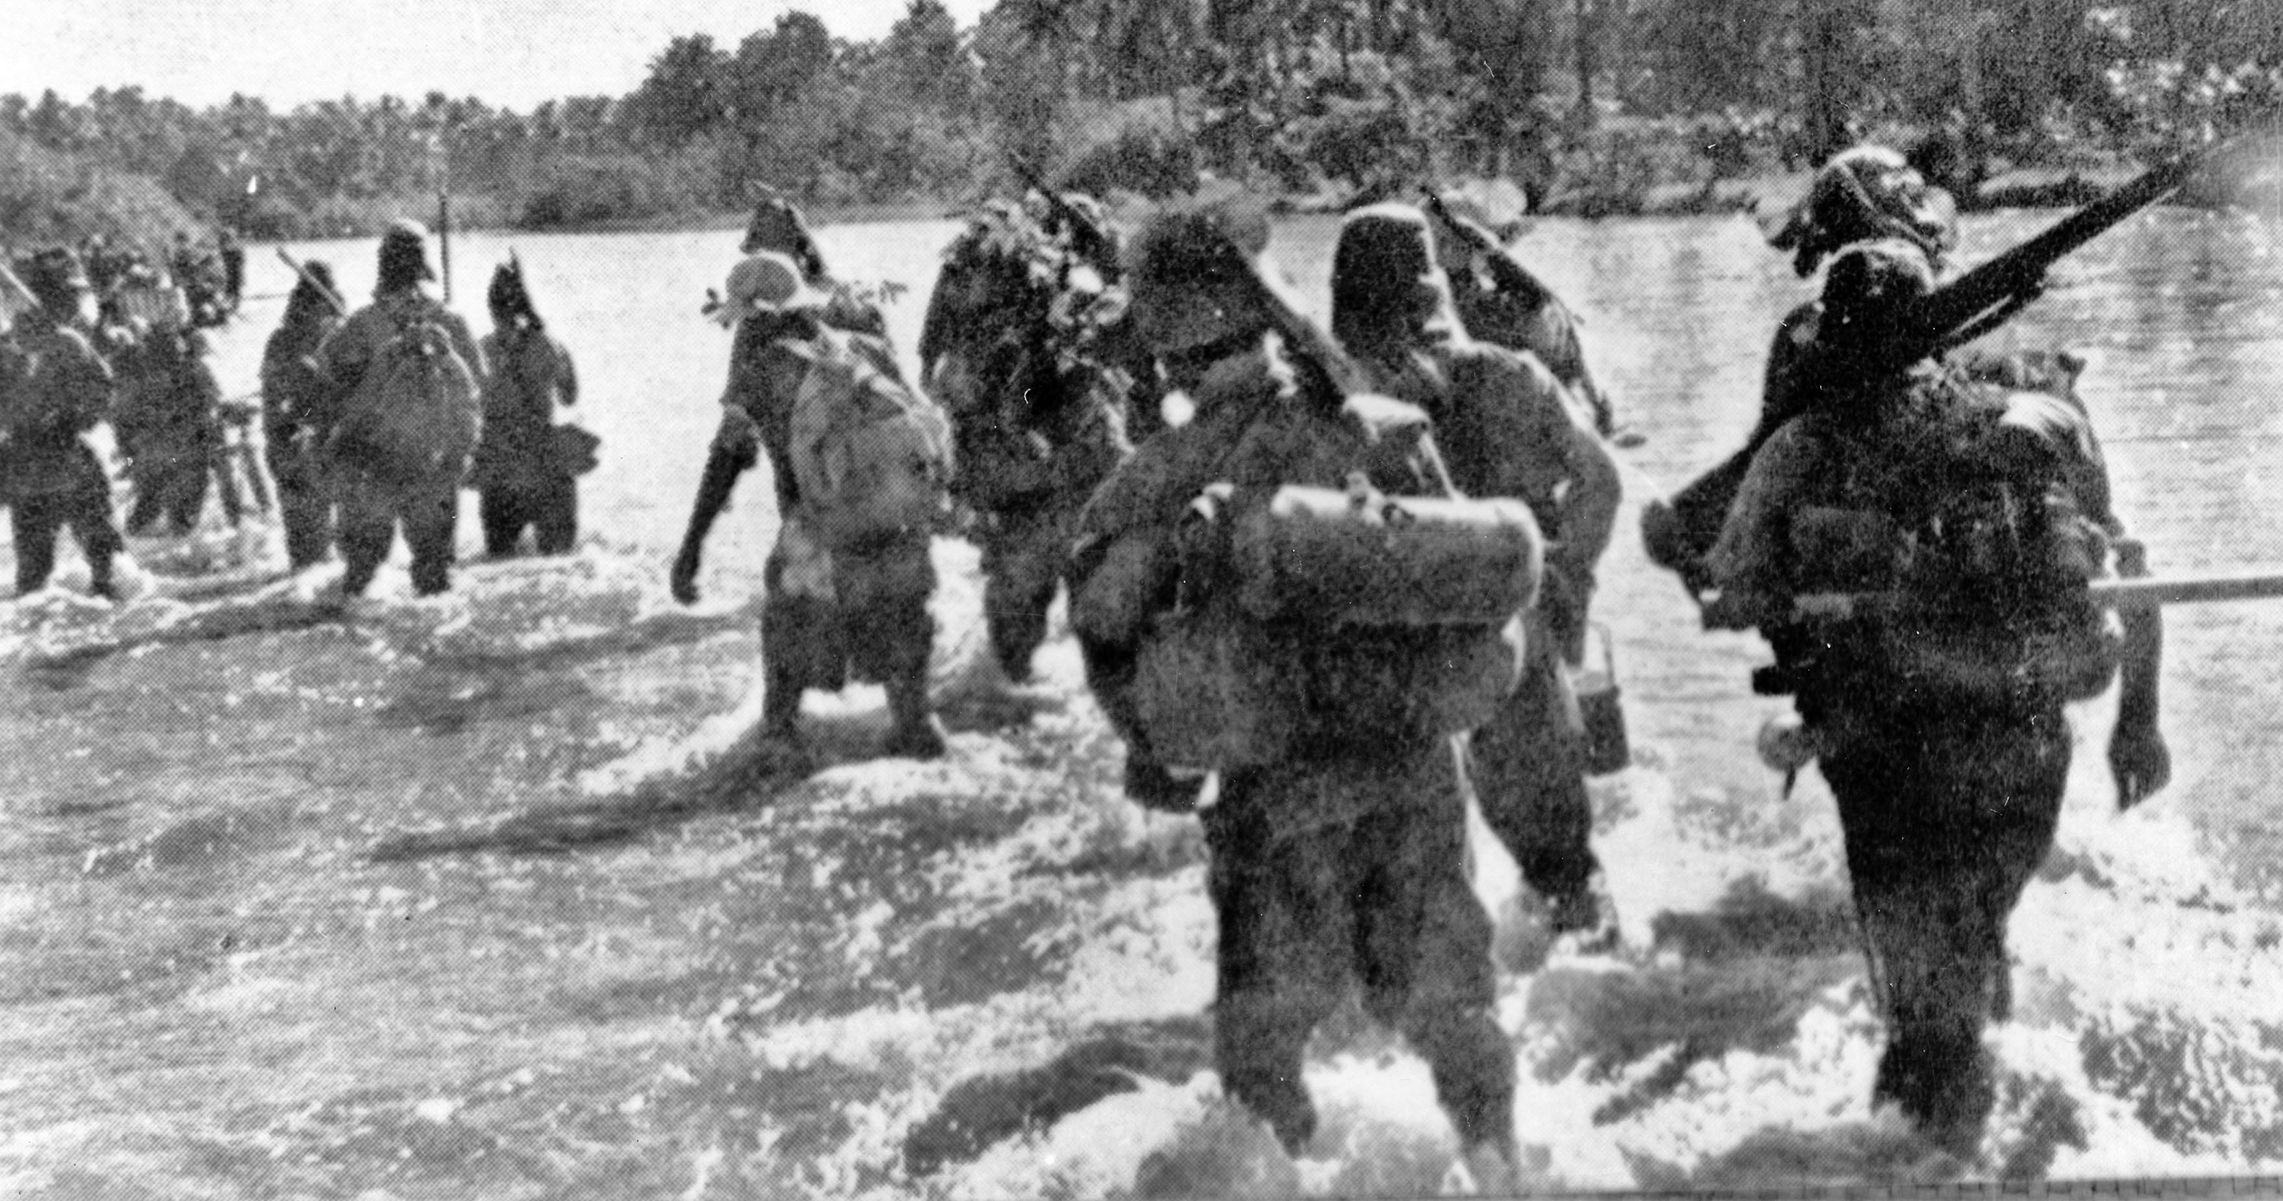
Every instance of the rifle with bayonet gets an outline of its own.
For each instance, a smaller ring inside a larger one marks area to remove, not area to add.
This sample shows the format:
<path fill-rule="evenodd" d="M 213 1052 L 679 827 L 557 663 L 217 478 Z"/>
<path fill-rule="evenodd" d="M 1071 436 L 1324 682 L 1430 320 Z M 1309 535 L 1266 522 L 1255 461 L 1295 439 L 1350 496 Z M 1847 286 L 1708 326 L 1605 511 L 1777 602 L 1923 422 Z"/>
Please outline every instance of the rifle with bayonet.
<path fill-rule="evenodd" d="M 1797 370 L 1795 387 L 1810 396 L 1866 376 L 1887 374 L 1965 344 L 1997 328 L 2041 293 L 2046 272 L 2055 262 L 2142 209 L 2170 195 L 2229 144 L 2221 143 L 2158 165 L 2022 243 L 1932 291 L 1905 311 L 1871 358 L 1810 351 Z M 1701 560 L 1714 543 L 1756 453 L 1782 424 L 1763 421 L 1743 448 L 1663 502 L 1653 502 L 1643 513 L 1643 536 L 1652 560 L 1679 574 L 1693 593 L 1703 587 Z"/>
<path fill-rule="evenodd" d="M 1090 217 L 1048 184 L 1030 164 L 1019 156 L 1010 156 L 1010 166 L 1020 182 L 1043 198 L 1057 222 L 1070 232 L 1073 251 L 1101 274 L 1106 282 L 1114 282 L 1119 272 L 1115 243 L 1111 236 Z"/>

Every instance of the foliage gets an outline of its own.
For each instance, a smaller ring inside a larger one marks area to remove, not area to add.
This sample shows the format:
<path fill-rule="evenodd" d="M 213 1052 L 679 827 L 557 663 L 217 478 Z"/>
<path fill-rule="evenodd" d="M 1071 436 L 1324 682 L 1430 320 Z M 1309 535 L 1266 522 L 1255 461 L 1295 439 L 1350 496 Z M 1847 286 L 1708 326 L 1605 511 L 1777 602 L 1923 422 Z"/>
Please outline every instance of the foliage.
<path fill-rule="evenodd" d="M 669 38 L 629 95 L 562 97 L 521 113 L 443 94 L 317 101 L 281 112 L 247 95 L 201 110 L 121 86 L 79 100 L 0 95 L 0 144 L 11 170 L 0 190 L 0 237 L 47 237 L 60 228 L 176 227 L 188 213 L 266 236 L 341 231 L 449 188 L 471 214 L 550 225 L 662 219 L 745 205 L 751 185 L 767 182 L 811 203 L 967 200 L 1008 184 L 1008 156 L 1063 169 L 1072 185 L 1162 195 L 1187 189 L 1201 170 L 1275 189 L 1372 191 L 1420 177 L 1485 173 L 1511 178 L 1538 202 L 1594 213 L 1634 211 L 1658 194 L 1811 163 L 1857 136 L 1934 139 L 1951 185 L 1969 190 L 2004 163 L 2065 166 L 2162 152 L 2283 101 L 2283 6 L 2268 0 L 1814 0 L 998 0 L 964 29 L 940 0 L 909 0 L 901 20 L 878 42 L 837 41 L 816 15 L 788 11 L 729 46 L 700 33 Z"/>

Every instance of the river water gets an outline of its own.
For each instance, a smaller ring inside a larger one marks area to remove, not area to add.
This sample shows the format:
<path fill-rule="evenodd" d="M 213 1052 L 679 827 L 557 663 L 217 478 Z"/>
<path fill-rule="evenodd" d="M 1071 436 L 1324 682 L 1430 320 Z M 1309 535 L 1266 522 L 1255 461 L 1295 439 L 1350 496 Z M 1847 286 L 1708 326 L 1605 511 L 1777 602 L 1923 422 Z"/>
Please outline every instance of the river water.
<path fill-rule="evenodd" d="M 2158 573 L 2283 566 L 2283 408 L 2270 400 L 2283 369 L 2283 221 L 2272 215 L 2156 209 L 2133 218 L 2055 268 L 2047 294 L 1997 337 L 2029 346 L 2064 345 L 2092 360 L 2081 385 L 2108 450 L 2119 512 L 2148 543 Z M 1747 219 L 1731 216 L 1603 222 L 1539 221 L 1518 245 L 1525 259 L 1587 316 L 1588 355 L 1647 444 L 1623 453 L 1632 500 L 1674 488 L 1726 455 L 1754 419 L 1766 343 L 1778 317 L 1809 293 Z M 735 254 L 733 232 L 602 235 L 471 234 L 454 239 L 456 303 L 481 328 L 480 292 L 491 265 L 513 250 L 525 263 L 539 307 L 578 357 L 586 396 L 583 420 L 607 440 L 607 466 L 584 482 L 591 524 L 606 539 L 665 554 L 675 545 L 723 376 L 727 335 L 696 312 Z M 2261 652 L 2283 635 L 2283 605 L 2248 603 L 2174 609 L 2166 679 L 2176 771 L 2170 802 L 2187 805 L 2249 883 L 2283 880 L 2283 823 L 2272 815 L 2283 764 L 2283 692 Z M 1762 710 L 1740 700 L 1751 644 L 1696 634 L 1682 609 L 1661 610 L 1630 631 L 1618 605 L 1611 617 L 1665 669 L 1629 687 L 1651 734 L 1673 740 L 1687 774 L 1739 785 L 1755 770 L 1734 753 Z M 820 236 L 839 274 L 854 281 L 899 283 L 908 291 L 886 308 L 899 350 L 911 359 L 938 255 L 958 225 L 937 221 L 826 227 Z M 1311 304 L 1325 304 L 1333 220 L 1301 217 L 1281 224 L 1270 253 Z M 766 505 L 752 504 L 713 534 L 712 563 L 732 572 L 759 562 L 771 524 Z M 1968 218 L 1960 260 L 1971 263 L 2035 232 L 2053 215 L 2026 211 Z M 370 287 L 369 242 L 292 246 L 329 259 L 352 297 Z M 218 366 L 227 382 L 252 379 L 256 339 L 227 339 Z M 255 257 L 253 291 L 282 290 L 288 276 L 273 255 Z M 1616 564 L 1612 588 L 1660 583 Z M 1628 530 L 1615 555 L 1638 553 Z M 1720 719 L 1719 708 L 1749 713 L 1748 719 Z"/>
<path fill-rule="evenodd" d="M 2283 688 L 2262 652 L 2283 637 L 2283 605 L 2244 602 L 2169 612 L 2166 711 L 2176 775 L 2169 790 L 2130 816 L 2113 815 L 2099 752 L 2107 715 L 2101 702 L 2079 707 L 2076 767 L 2059 851 L 2015 918 L 2018 1020 L 2002 1038 L 2005 1145 L 2065 1150 L 2059 1173 L 2232 1171 L 2283 1159 L 2283 1033 L 2273 1025 L 2283 822 L 2272 815 L 2283 767 Z M 1645 444 L 1620 452 L 1630 499 L 1596 605 L 1612 630 L 1641 767 L 1597 786 L 1602 851 L 1633 946 L 1668 945 L 1651 926 L 1660 913 L 1702 914 L 1746 880 L 1791 898 L 1842 886 L 1829 801 L 1810 772 L 1790 799 L 1750 755 L 1752 733 L 1781 704 L 1749 695 L 1745 675 L 1763 653 L 1751 637 L 1702 634 L 1677 586 L 1645 564 L 1633 527 L 1636 506 L 1725 457 L 1753 420 L 1766 341 L 1779 317 L 1809 292 L 1743 217 L 1537 223 L 1518 246 L 1524 257 L 1587 316 L 1588 353 Z M 2048 293 L 2001 336 L 2079 349 L 2093 361 L 2081 385 L 2108 448 L 2119 511 L 2150 546 L 2159 573 L 2283 566 L 2275 443 L 2283 427 L 2262 386 L 2283 375 L 2283 216 L 2157 210 L 2135 217 L 2056 269 Z M 1719 1175 L 1661 1176 L 1644 1162 L 1699 1166 L 1735 1152 L 1746 1131 L 1826 1130 L 1828 1159 L 1863 1108 L 1878 1031 L 1861 992 L 1839 987 L 1860 973 L 1845 945 L 1776 963 L 1548 969 L 1515 997 L 1525 1044 L 1527 1122 L 1552 1144 L 1555 1179 L 1576 1184 L 1735 1183 Z M 480 294 L 491 264 L 517 253 L 540 311 L 579 361 L 583 421 L 604 439 L 602 468 L 581 482 L 591 559 L 644 575 L 661 570 L 679 536 L 722 382 L 729 335 L 697 312 L 736 256 L 734 231 L 619 235 L 466 235 L 453 239 L 455 306 L 482 327 Z M 1205 1002 L 1197 940 L 1210 937 L 1191 889 L 1120 914 L 1162 958 L 1124 961 L 1082 1010 L 1195 1015 Z M 905 288 L 888 313 L 898 347 L 909 359 L 939 252 L 958 226 L 938 221 L 822 228 L 819 240 L 842 278 Z M 1353 1111 L 1438 1130 L 1416 1064 L 1359 1055 L 1310 1073 Z M 764 489 L 749 481 L 708 546 L 708 596 L 751 597 L 773 523 Z M 1270 255 L 1320 313 L 1335 222 L 1301 217 L 1280 224 Z M 274 299 L 217 339 L 217 369 L 229 392 L 249 390 Z M 1972 217 L 1961 258 L 1972 262 L 2037 230 L 2049 213 Z M 371 242 L 293 245 L 330 261 L 351 297 L 370 291 Z M 1734 1028 L 1722 997 L 1783 999 L 1773 1038 Z M 1025 1173 L 1088 1150 L 1077 1134 L 1025 1150 Z M 288 272 L 265 248 L 252 262 L 251 293 L 282 293 Z M 2038 1127 L 2052 1096 L 2092 1137 Z M 1776 1181 L 1852 1179 L 1787 1162 L 1779 1149 Z M 635 692 L 668 711 L 678 678 L 663 674 Z M 1669 1035 L 1686 1043 L 1670 1073 L 1644 1050 Z M 904 1009 L 885 1005 L 850 1016 L 901 1031 Z M 1482 891 L 1505 906 L 1514 879 L 1493 864 Z M 984 1013 L 976 1028 L 1010 1040 L 1021 1023 Z M 916 1028 L 949 1030 L 965 1019 L 941 1006 Z M 1581 1054 L 1620 1066 L 1562 1076 Z M 222 643 L 224 666 L 269 647 Z M 530 785 L 510 774 L 486 802 Z M 568 702 L 529 701 L 542 717 Z M 858 1027 L 815 1026 L 814 1040 Z M 618 859 L 565 870 L 613 871 Z"/>

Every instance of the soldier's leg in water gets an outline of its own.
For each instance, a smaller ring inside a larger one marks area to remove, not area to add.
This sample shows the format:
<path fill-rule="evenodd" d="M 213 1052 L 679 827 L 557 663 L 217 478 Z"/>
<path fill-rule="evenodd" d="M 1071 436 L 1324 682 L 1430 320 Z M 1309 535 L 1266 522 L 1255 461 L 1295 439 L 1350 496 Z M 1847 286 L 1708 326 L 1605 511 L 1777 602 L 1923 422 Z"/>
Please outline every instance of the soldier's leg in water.
<path fill-rule="evenodd" d="M 934 713 L 929 693 L 929 664 L 935 625 L 926 605 L 937 583 L 926 534 L 905 534 L 859 553 L 836 554 L 833 561 L 842 622 L 851 635 L 850 649 L 864 675 L 879 680 L 886 689 L 893 725 L 883 750 L 891 756 L 938 758 L 947 750 L 945 731 Z"/>
<path fill-rule="evenodd" d="M 166 477 L 163 473 L 143 471 L 134 473 L 135 493 L 125 524 L 126 531 L 139 537 L 148 535 L 165 511 L 164 496 L 162 486 Z"/>
<path fill-rule="evenodd" d="M 1352 975 L 1350 873 L 1342 869 L 1353 844 L 1353 826 L 1291 831 L 1275 829 L 1276 811 L 1301 800 L 1292 794 L 1326 784 L 1301 767 L 1280 766 L 1228 772 L 1223 778 L 1218 802 L 1203 817 L 1209 856 L 1207 888 L 1218 922 L 1217 993 L 1214 1005 L 1214 1054 L 1225 1092 L 1271 1125 L 1287 1152 L 1296 1155 L 1306 1147 L 1317 1126 L 1317 1113 L 1302 1081 L 1305 1048 L 1312 1031 L 1339 1005 Z"/>
<path fill-rule="evenodd" d="M 764 600 L 761 619 L 761 651 L 764 673 L 763 750 L 773 769 L 800 770 L 807 764 L 807 752 L 799 724 L 802 695 L 807 688 L 837 689 L 844 681 L 844 644 L 829 558 L 808 536 L 796 519 L 784 520 L 764 568 Z"/>
<path fill-rule="evenodd" d="M 520 493 L 503 485 L 480 489 L 478 496 L 478 515 L 487 556 L 498 558 L 514 555 L 525 522 L 519 501 Z"/>
<path fill-rule="evenodd" d="M 2071 738 L 2063 712 L 2045 713 L 1990 745 L 1990 757 L 1973 756 L 1973 766 L 1959 765 L 1982 785 L 1981 828 L 1985 833 L 1973 843 L 1982 850 L 1975 891 L 1981 902 L 1979 917 L 1980 952 L 1989 974 L 1989 1019 L 2001 1022 L 2010 1020 L 2012 999 L 2011 971 L 2005 940 L 2011 913 L 2054 844 L 2071 755 Z"/>
<path fill-rule="evenodd" d="M 186 459 L 169 470 L 164 487 L 163 501 L 168 521 L 177 535 L 186 535 L 196 531 L 204 508 L 210 475 L 204 460 Z"/>
<path fill-rule="evenodd" d="M 70 527 L 89 566 L 91 591 L 100 596 L 114 596 L 115 558 L 126 549 L 124 541 L 115 523 L 110 494 L 110 479 L 100 464 L 90 456 L 86 459 L 63 517 Z M 46 543 L 53 548 L 52 534 Z"/>
<path fill-rule="evenodd" d="M 1030 678 L 1032 657 L 1046 636 L 1047 619 L 1067 552 L 1064 515 L 1052 510 L 1002 514 L 983 549 L 982 566 L 985 578 L 984 604 L 988 633 L 995 656 L 1008 679 L 1022 683 Z"/>
<path fill-rule="evenodd" d="M 1489 722 L 1474 732 L 1471 741 L 1470 774 L 1486 822 L 1516 861 L 1526 882 L 1551 904 L 1556 933 L 1600 928 L 1613 920 L 1597 899 L 1593 878 L 1600 865 L 1590 846 L 1592 811 L 1584 776 L 1585 748 L 1554 641 L 1544 633 L 1544 622 L 1532 617 L 1522 682 Z"/>
<path fill-rule="evenodd" d="M 560 555 L 569 553 L 575 545 L 578 531 L 577 510 L 577 484 L 575 476 L 562 476 L 551 479 L 541 486 L 534 498 L 534 513 L 536 549 L 540 555 Z"/>
<path fill-rule="evenodd" d="M 345 597 L 360 597 L 375 577 L 395 538 L 396 511 L 386 490 L 353 471 L 344 472 L 338 488 L 338 542 L 346 566 L 340 583 Z"/>
<path fill-rule="evenodd" d="M 455 557 L 458 499 L 456 479 L 429 481 L 403 491 L 397 510 L 411 554 L 410 576 L 416 596 L 429 596 L 448 591 Z"/>
<path fill-rule="evenodd" d="M 2067 769 L 2067 745 L 1970 730 L 1891 731 L 1825 757 L 1822 768 L 1838 799 L 1857 909 L 1887 1006 L 1888 1040 L 1874 1088 L 1874 1100 L 1893 1100 L 1929 1137 L 1960 1156 L 1973 1156 L 1995 1096 L 1982 1030 L 2007 989 L 2002 920 L 2051 840 Z"/>
<path fill-rule="evenodd" d="M 62 499 L 52 494 L 19 497 L 10 508 L 12 544 L 16 560 L 15 582 L 18 596 L 27 595 L 45 587 L 53 571 L 56 555 L 56 540 L 64 523 Z"/>
<path fill-rule="evenodd" d="M 332 496 L 309 457 L 289 450 L 289 457 L 280 461 L 273 472 L 277 482 L 278 508 L 283 526 L 289 565 L 296 571 L 322 561 L 333 542 Z"/>
<path fill-rule="evenodd" d="M 1358 784 L 1379 790 L 1378 807 L 1360 824 L 1354 855 L 1377 859 L 1351 896 L 1357 915 L 1357 960 L 1369 1011 L 1401 1031 L 1430 1066 L 1438 1095 L 1464 1148 L 1489 1150 L 1504 1172 L 1469 1157 L 1470 1168 L 1508 1178 L 1476 1181 L 1485 1188 L 1512 1186 L 1518 1155 L 1515 1137 L 1515 1049 L 1493 1017 L 1495 994 L 1491 923 L 1466 874 L 1466 815 L 1448 745 L 1439 741 L 1400 758 L 1390 755 L 1353 774 Z"/>

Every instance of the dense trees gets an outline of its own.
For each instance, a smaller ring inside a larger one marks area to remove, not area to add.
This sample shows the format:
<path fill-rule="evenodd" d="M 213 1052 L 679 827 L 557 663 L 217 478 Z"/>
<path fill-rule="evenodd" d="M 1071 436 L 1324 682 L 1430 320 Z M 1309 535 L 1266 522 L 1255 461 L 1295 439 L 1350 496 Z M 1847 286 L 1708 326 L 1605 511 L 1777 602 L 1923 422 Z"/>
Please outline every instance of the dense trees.
<path fill-rule="evenodd" d="M 522 114 L 447 95 L 322 101 L 280 112 L 249 96 L 198 112 L 127 85 L 85 98 L 0 96 L 0 140 L 42 154 L 43 179 L 101 171 L 156 180 L 191 209 L 274 234 L 353 226 L 449 184 L 481 216 L 536 224 L 640 217 L 741 205 L 756 182 L 822 202 L 960 199 L 1006 183 L 1007 155 L 1137 190 L 1179 186 L 1193 166 L 1290 189 L 1386 187 L 1426 173 L 1478 170 L 1512 175 L 1536 198 L 1590 211 L 1623 211 L 1647 189 L 1807 162 L 1861 135 L 1942 137 L 1959 182 L 1970 186 L 1992 162 L 2076 162 L 2101 153 L 2149 154 L 2276 96 L 2283 57 L 2283 7 L 2272 0 L 1160 0 L 998 0 L 972 28 L 960 28 L 940 0 L 914 0 L 879 42 L 838 41 L 813 14 L 789 11 L 730 46 L 693 33 L 659 47 L 641 84 L 625 97 L 563 97 Z"/>

